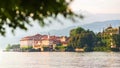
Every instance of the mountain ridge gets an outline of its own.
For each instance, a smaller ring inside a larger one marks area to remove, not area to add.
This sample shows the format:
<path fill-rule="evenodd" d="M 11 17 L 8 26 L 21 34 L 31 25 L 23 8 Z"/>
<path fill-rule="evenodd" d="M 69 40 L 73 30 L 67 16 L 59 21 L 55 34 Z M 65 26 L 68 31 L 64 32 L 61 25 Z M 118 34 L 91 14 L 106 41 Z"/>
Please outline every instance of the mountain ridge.
<path fill-rule="evenodd" d="M 61 35 L 65 36 L 69 36 L 69 34 L 70 30 L 78 27 L 81 27 L 87 30 L 88 29 L 96 33 L 99 32 L 100 32 L 104 29 L 108 27 L 110 24 L 114 27 L 116 27 L 120 26 L 120 20 L 109 20 L 107 21 L 95 22 L 87 24 L 82 25 L 72 26 L 62 29 L 58 30 L 54 30 L 50 31 L 50 34 L 54 35 L 58 35 L 63 36 Z"/>

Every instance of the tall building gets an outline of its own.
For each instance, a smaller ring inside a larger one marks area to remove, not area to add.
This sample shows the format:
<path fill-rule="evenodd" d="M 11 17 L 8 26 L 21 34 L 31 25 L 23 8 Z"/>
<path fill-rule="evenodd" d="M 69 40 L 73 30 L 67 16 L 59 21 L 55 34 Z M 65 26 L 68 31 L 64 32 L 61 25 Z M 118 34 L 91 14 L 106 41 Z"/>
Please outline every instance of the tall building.
<path fill-rule="evenodd" d="M 120 27 L 114 28 L 110 25 L 110 26 L 103 30 L 103 32 L 101 34 L 102 39 L 109 41 L 110 43 L 107 44 L 110 46 L 112 47 L 110 48 L 115 48 L 116 47 L 115 43 L 112 38 L 113 35 L 116 34 L 120 34 Z"/>

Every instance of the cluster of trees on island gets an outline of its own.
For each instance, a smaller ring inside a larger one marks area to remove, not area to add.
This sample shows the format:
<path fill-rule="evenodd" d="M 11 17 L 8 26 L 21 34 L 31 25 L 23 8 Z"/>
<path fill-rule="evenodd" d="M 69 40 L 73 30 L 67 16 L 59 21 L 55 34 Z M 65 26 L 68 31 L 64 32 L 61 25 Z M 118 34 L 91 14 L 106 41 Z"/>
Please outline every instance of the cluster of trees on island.
<path fill-rule="evenodd" d="M 59 45 L 54 48 L 58 51 L 75 51 L 76 48 L 81 49 L 82 49 L 87 52 L 94 51 L 120 51 L 120 40 L 119 42 L 120 38 L 120 34 L 115 34 L 111 36 L 109 35 L 106 36 L 106 38 L 111 38 L 114 43 L 115 47 L 113 48 L 112 49 L 110 44 L 111 42 L 109 39 L 104 39 L 104 35 L 102 35 L 99 33 L 95 34 L 93 31 L 82 29 L 84 28 L 79 27 L 75 29 L 72 29 L 70 32 L 70 37 L 68 42 L 68 46 L 65 46 Z M 38 50 L 32 49 L 32 47 L 24 48 L 20 49 L 20 47 L 19 43 L 18 45 L 11 45 L 13 46 L 8 45 L 6 49 L 8 51 L 11 49 L 15 49 L 13 50 L 19 49 L 22 51 L 40 51 Z M 44 50 L 47 50 L 47 48 L 44 48 Z"/>
<path fill-rule="evenodd" d="M 120 49 L 119 50 L 120 46 L 120 40 L 119 42 L 120 38 L 120 34 L 113 34 L 112 36 L 110 35 L 105 36 L 107 35 L 103 35 L 100 33 L 95 34 L 93 31 L 82 29 L 84 28 L 79 27 L 75 29 L 72 29 L 70 33 L 70 37 L 67 49 L 69 50 L 67 51 L 73 51 L 77 48 L 83 48 L 85 52 L 86 51 L 119 51 Z M 112 48 L 111 47 L 111 42 L 115 42 L 114 43 L 114 46 L 116 47 Z M 110 38 L 113 40 L 111 41 L 109 40 L 111 39 L 104 39 L 106 38 Z"/>

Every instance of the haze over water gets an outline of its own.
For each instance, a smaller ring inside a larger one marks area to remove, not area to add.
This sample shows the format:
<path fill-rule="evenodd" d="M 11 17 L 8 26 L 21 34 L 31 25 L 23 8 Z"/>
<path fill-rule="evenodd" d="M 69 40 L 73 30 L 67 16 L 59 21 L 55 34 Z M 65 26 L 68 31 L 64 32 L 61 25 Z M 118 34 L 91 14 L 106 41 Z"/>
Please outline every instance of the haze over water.
<path fill-rule="evenodd" d="M 86 52 L 82 53 L 74 52 L 0 52 L 0 68 L 120 68 L 120 53 L 118 52 Z"/>

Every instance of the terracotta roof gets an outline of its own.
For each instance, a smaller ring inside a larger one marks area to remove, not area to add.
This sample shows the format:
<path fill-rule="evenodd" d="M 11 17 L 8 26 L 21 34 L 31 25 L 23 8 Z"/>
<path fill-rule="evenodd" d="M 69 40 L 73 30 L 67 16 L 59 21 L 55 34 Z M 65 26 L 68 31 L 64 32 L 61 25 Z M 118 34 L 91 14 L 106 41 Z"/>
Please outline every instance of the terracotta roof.
<path fill-rule="evenodd" d="M 30 37 L 25 37 L 23 38 L 19 41 L 31 40 L 33 39 Z"/>
<path fill-rule="evenodd" d="M 43 36 L 41 34 L 37 34 L 34 36 Z"/>
<path fill-rule="evenodd" d="M 31 40 L 37 41 L 48 40 L 48 35 L 45 35 L 38 34 L 31 36 L 27 36 L 21 39 L 20 41 Z M 50 41 L 54 41 L 55 43 L 58 42 L 56 43 L 61 42 L 60 39 L 60 38 L 64 36 L 58 37 L 60 36 L 50 36 L 49 39 Z M 64 37 L 68 40 L 70 38 L 68 37 Z"/>

